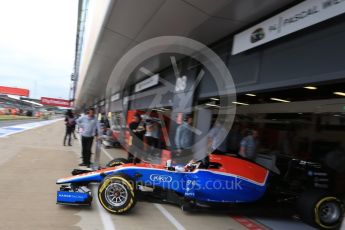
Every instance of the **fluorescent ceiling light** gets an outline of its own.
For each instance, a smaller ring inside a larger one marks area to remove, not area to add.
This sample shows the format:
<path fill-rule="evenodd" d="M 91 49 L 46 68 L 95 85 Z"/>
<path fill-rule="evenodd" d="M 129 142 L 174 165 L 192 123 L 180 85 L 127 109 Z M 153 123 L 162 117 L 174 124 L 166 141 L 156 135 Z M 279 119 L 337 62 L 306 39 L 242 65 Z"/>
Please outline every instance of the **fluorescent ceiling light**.
<path fill-rule="evenodd" d="M 247 105 L 248 106 L 250 104 L 238 102 L 231 102 L 234 104 L 243 105 Z"/>
<path fill-rule="evenodd" d="M 152 110 L 160 112 L 166 112 L 164 110 L 156 109 L 152 109 Z"/>
<path fill-rule="evenodd" d="M 269 98 L 274 101 L 284 102 L 287 103 L 292 101 L 290 101 L 277 98 Z"/>
<path fill-rule="evenodd" d="M 334 92 L 335 95 L 344 96 L 345 96 L 345 93 L 343 92 Z"/>
<path fill-rule="evenodd" d="M 218 101 L 220 99 L 216 98 L 210 98 L 210 100 Z"/>
<path fill-rule="evenodd" d="M 257 95 L 253 94 L 247 93 L 249 94 L 245 94 L 248 96 L 255 97 Z"/>
<path fill-rule="evenodd" d="M 307 86 L 303 87 L 303 88 L 311 90 L 316 90 L 317 88 L 318 87 L 310 86 Z"/>
<path fill-rule="evenodd" d="M 220 107 L 220 106 L 213 104 L 207 103 L 204 105 L 215 107 Z"/>

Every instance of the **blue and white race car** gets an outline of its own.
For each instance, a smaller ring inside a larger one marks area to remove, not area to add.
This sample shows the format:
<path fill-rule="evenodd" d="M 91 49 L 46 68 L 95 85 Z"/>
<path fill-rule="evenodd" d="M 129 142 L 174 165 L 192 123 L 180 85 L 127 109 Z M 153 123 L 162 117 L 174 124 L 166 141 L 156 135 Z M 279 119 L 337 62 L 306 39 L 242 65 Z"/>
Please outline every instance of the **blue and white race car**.
<path fill-rule="evenodd" d="M 89 172 L 81 170 L 73 171 L 74 176 L 58 179 L 56 183 L 62 185 L 57 193 L 57 204 L 91 205 L 92 195 L 88 187 L 89 183 L 100 182 L 97 195 L 100 203 L 107 211 L 116 214 L 126 213 L 134 207 L 138 199 L 145 197 L 151 197 L 161 201 L 172 203 L 179 205 L 185 210 L 209 207 L 226 207 L 239 208 L 265 201 L 265 197 L 271 197 L 275 201 L 284 201 L 296 204 L 302 219 L 310 224 L 321 228 L 330 229 L 339 227 L 343 218 L 343 204 L 338 198 L 328 193 L 324 188 L 320 189 L 316 186 L 310 185 L 309 181 L 313 181 L 317 177 L 327 177 L 327 173 L 323 172 L 318 164 L 292 159 L 288 162 L 287 171 L 283 173 L 276 170 L 269 169 L 257 163 L 231 156 L 211 155 L 207 164 L 200 162 L 189 163 L 185 166 L 168 166 L 146 163 L 127 163 L 125 159 L 116 159 L 111 162 L 112 167 Z M 301 175 L 292 180 L 289 175 L 297 170 L 300 170 Z M 296 180 L 300 185 L 296 186 Z"/>

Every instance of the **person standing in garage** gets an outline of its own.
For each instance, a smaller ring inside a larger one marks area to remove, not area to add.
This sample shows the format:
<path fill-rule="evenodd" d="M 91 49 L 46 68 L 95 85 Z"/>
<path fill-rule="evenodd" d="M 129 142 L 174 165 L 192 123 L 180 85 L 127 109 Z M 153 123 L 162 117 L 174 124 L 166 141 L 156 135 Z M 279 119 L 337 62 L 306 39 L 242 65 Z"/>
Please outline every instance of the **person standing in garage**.
<path fill-rule="evenodd" d="M 218 120 L 210 131 L 208 135 L 209 137 L 209 144 L 211 148 L 213 154 L 224 154 L 228 153 L 228 142 L 227 138 L 228 136 L 228 132 L 222 125 Z"/>
<path fill-rule="evenodd" d="M 152 159 L 152 157 L 157 157 L 157 155 L 159 155 L 160 141 L 160 135 L 159 124 L 154 120 L 150 120 L 146 122 L 146 132 L 144 136 L 144 150 L 147 154 L 147 159 Z"/>
<path fill-rule="evenodd" d="M 133 121 L 129 124 L 129 128 L 131 139 L 130 147 L 128 153 L 128 161 L 131 162 L 135 163 L 140 161 L 143 156 L 143 138 L 145 134 L 145 128 L 142 124 L 142 122 L 141 117 L 139 113 L 136 113 L 133 118 Z"/>
<path fill-rule="evenodd" d="M 257 148 L 258 140 L 257 142 L 258 135 L 258 131 L 256 130 L 247 130 L 246 132 L 246 136 L 241 140 L 240 147 L 239 155 L 252 161 L 256 161 L 255 160 L 257 156 Z"/>
<path fill-rule="evenodd" d="M 192 156 L 193 136 L 193 129 L 192 125 L 193 121 L 193 118 L 191 114 L 186 114 L 184 120 L 184 122 L 177 127 L 175 136 L 176 152 L 175 156 L 177 162 L 182 163 L 179 158 L 187 158 Z"/>
<path fill-rule="evenodd" d="M 77 121 L 78 126 L 81 128 L 81 132 L 82 152 L 82 156 L 83 162 L 78 166 L 83 166 L 90 167 L 91 161 L 90 163 L 91 154 L 91 150 L 93 142 L 94 137 L 98 138 L 99 127 L 98 126 L 98 122 L 94 114 L 95 114 L 95 109 L 91 108 L 87 111 L 87 115 L 80 117 Z"/>

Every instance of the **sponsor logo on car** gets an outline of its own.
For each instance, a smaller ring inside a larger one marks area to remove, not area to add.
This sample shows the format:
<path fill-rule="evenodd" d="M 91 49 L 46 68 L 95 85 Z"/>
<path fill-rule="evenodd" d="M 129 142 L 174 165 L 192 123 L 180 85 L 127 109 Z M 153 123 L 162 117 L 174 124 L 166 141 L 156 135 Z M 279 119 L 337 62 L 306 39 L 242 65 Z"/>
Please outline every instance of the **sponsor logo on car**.
<path fill-rule="evenodd" d="M 67 194 L 58 194 L 58 197 L 65 198 L 85 198 L 85 197 L 84 193 L 83 195 Z"/>
<path fill-rule="evenodd" d="M 150 175 L 150 179 L 151 181 L 160 182 L 170 182 L 172 181 L 172 177 L 170 176 L 164 175 L 152 174 Z"/>

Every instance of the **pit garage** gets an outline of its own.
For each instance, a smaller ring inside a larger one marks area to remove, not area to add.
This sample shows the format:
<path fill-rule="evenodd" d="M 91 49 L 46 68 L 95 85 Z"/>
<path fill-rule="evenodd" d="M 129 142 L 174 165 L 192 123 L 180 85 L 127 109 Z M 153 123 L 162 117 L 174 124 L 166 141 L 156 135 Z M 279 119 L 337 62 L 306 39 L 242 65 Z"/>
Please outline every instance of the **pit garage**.
<path fill-rule="evenodd" d="M 77 110 L 82 111 L 90 107 L 96 107 L 99 113 L 108 115 L 115 137 L 126 145 L 130 145 L 128 126 L 136 112 L 160 121 L 162 154 L 172 154 L 176 148 L 175 134 L 185 114 L 192 114 L 195 128 L 206 131 L 219 119 L 231 121 L 230 133 L 238 138 L 248 129 L 258 131 L 258 154 L 275 158 L 297 158 L 306 162 L 314 161 L 326 166 L 333 178 L 329 188 L 344 199 L 345 159 L 344 127 L 345 121 L 345 88 L 344 47 L 345 3 L 341 1 L 292 1 L 256 0 L 234 1 L 153 0 L 145 1 L 124 0 L 96 2 L 80 0 L 76 60 L 74 79 L 74 102 Z M 185 44 L 176 40 L 163 47 L 159 47 L 161 39 L 152 44 L 147 41 L 162 36 L 177 36 L 192 39 L 210 48 L 226 68 L 225 72 L 212 72 L 213 68 L 208 66 L 215 58 L 206 61 L 191 51 L 181 52 Z M 255 213 L 249 223 L 235 216 L 230 217 L 249 229 L 257 223 L 263 228 L 274 229 L 309 229 L 297 216 L 290 215 L 284 219 L 270 215 L 263 217 Z M 230 146 L 229 154 L 238 154 L 240 141 L 236 139 L 237 144 Z M 128 51 L 138 55 L 128 56 L 127 62 L 123 58 Z M 230 119 L 225 119 L 222 113 L 226 107 Z M 139 54 L 132 51 L 140 49 L 142 44 L 146 44 Z M 313 182 L 315 186 L 323 186 L 320 180 Z M 206 149 L 197 154 L 206 155 Z M 145 50 L 151 44 L 153 50 Z M 227 78 L 229 72 L 231 80 Z M 204 143 L 199 146 L 208 146 Z"/>

